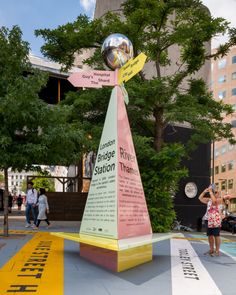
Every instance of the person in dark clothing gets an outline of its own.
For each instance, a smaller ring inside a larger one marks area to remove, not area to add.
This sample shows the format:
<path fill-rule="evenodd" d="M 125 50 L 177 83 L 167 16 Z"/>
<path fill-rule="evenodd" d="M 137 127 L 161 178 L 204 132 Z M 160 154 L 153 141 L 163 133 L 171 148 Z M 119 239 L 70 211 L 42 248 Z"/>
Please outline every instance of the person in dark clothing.
<path fill-rule="evenodd" d="M 21 208 L 23 201 L 21 194 L 19 194 L 16 201 L 17 203 L 18 209 L 20 212 Z"/>
<path fill-rule="evenodd" d="M 13 201 L 13 197 L 11 193 L 10 193 L 8 197 L 8 212 L 11 213 L 12 211 Z"/>

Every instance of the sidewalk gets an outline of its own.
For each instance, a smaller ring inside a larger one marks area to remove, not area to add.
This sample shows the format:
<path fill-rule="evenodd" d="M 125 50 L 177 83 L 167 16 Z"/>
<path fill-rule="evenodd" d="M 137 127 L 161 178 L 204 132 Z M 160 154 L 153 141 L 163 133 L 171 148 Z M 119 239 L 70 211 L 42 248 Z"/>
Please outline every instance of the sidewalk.
<path fill-rule="evenodd" d="M 51 227 L 47 230 L 47 225 L 43 220 L 40 224 L 39 230 L 34 230 L 35 233 L 39 231 L 40 232 L 56 232 L 60 231 L 67 232 L 79 232 L 80 223 L 82 222 L 78 221 L 50 221 L 51 223 Z M 25 228 L 26 221 L 25 220 L 24 212 L 23 212 L 18 217 L 15 213 L 14 215 L 9 214 L 8 216 L 9 230 L 23 230 L 27 233 L 28 231 L 32 231 L 32 228 Z M 2 228 L 3 222 L 3 216 L 1 213 L 0 218 L 0 228 Z"/>
<path fill-rule="evenodd" d="M 20 294 L 61 295 L 89 294 L 104 295 L 142 295 L 152 295 L 156 294 L 167 295 L 232 295 L 236 293 L 234 284 L 236 269 L 236 237 L 226 232 L 222 233 L 221 257 L 213 257 L 202 255 L 208 250 L 207 239 L 204 233 L 184 232 L 182 238 L 176 238 L 159 242 L 153 245 L 153 261 L 120 273 L 111 272 L 87 261 L 79 256 L 79 243 L 62 239 L 49 234 L 52 232 L 79 232 L 80 222 L 53 221 L 50 230 L 46 228 L 46 223 L 41 222 L 39 231 L 25 228 L 25 216 L 9 216 L 9 237 L 0 236 L 0 295 Z M 3 223 L 3 217 L 0 215 L 0 230 Z"/>

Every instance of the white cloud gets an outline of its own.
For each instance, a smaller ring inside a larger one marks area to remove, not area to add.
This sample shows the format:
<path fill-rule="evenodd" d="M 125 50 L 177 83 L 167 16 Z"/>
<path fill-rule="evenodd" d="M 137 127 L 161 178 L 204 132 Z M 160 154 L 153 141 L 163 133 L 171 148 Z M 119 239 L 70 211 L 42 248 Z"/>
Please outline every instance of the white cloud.
<path fill-rule="evenodd" d="M 83 7 L 86 12 L 91 12 L 93 11 L 95 6 L 96 0 L 80 0 L 80 3 L 82 7 Z"/>

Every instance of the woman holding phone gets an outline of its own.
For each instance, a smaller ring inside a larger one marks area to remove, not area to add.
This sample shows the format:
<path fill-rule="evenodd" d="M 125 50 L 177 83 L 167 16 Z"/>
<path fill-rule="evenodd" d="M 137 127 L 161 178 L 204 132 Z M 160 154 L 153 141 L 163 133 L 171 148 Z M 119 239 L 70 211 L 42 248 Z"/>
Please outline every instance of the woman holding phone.
<path fill-rule="evenodd" d="M 219 256 L 220 250 L 220 239 L 221 219 L 221 215 L 222 201 L 219 192 L 220 191 L 214 190 L 214 186 L 211 185 L 202 192 L 199 197 L 200 202 L 207 205 L 207 209 L 203 219 L 205 219 L 207 228 L 207 233 L 209 245 L 210 249 L 204 254 L 208 254 L 212 256 Z"/>

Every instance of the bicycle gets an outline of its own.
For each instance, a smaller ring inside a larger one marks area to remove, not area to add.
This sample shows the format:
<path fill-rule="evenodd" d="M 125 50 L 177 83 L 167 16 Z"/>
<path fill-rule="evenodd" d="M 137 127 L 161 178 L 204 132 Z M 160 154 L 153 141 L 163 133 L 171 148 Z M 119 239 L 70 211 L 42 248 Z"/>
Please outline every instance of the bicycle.
<path fill-rule="evenodd" d="M 172 230 L 183 231 L 187 231 L 192 232 L 193 230 L 192 228 L 181 224 L 181 221 L 175 220 L 174 221 L 174 222 L 172 226 Z"/>

